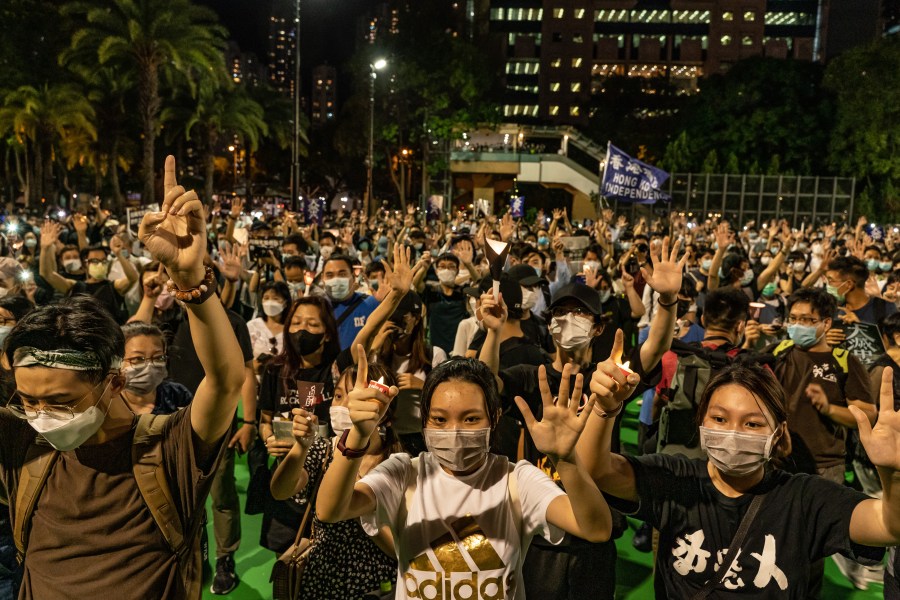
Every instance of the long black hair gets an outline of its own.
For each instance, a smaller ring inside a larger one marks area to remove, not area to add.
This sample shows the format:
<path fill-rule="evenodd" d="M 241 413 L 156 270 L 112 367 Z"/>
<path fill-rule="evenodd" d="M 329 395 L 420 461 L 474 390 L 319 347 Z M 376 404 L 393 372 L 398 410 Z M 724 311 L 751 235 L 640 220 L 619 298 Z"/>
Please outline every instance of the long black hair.
<path fill-rule="evenodd" d="M 296 352 L 289 340 L 289 329 L 294 315 L 300 306 L 313 306 L 317 308 L 324 327 L 327 340 L 324 344 L 322 359 L 322 364 L 331 363 L 337 356 L 340 351 L 340 345 L 337 327 L 330 304 L 324 298 L 317 296 L 306 296 L 298 299 L 292 304 L 284 321 L 285 330 L 281 353 L 274 358 L 272 364 L 281 367 L 281 377 L 287 381 L 293 380 L 302 363 L 300 355 Z"/>

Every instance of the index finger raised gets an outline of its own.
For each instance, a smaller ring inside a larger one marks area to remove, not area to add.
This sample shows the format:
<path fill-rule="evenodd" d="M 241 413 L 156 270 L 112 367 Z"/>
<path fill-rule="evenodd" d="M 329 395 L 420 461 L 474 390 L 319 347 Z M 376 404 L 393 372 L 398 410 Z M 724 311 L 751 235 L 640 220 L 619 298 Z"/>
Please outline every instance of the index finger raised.
<path fill-rule="evenodd" d="M 366 352 L 364 346 L 361 344 L 357 344 L 356 348 L 357 352 L 357 370 L 356 387 L 359 389 L 365 389 L 368 385 L 368 377 L 367 373 L 368 369 L 368 362 Z"/>
<path fill-rule="evenodd" d="M 176 167 L 174 155 L 168 155 L 165 160 L 164 173 L 164 198 L 168 193 L 168 192 L 177 185 L 176 174 Z"/>

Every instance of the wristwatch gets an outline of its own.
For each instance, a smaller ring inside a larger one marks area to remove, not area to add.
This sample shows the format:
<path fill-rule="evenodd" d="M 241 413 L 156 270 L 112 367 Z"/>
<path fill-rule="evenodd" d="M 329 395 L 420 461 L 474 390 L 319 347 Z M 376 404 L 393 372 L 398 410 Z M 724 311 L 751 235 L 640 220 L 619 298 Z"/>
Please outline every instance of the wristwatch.
<path fill-rule="evenodd" d="M 366 445 L 361 449 L 351 449 L 346 446 L 346 441 L 349 435 L 350 429 L 346 429 L 338 440 L 337 449 L 346 458 L 354 459 L 363 457 L 366 453 L 370 445 L 370 441 L 367 441 Z"/>

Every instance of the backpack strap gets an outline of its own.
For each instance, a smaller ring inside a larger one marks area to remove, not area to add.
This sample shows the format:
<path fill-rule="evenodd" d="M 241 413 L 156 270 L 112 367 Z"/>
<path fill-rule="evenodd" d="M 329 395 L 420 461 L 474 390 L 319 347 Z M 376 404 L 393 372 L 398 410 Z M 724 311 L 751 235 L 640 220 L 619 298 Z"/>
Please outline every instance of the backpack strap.
<path fill-rule="evenodd" d="M 833 356 L 838 364 L 841 368 L 844 374 L 849 374 L 849 357 L 848 359 L 849 351 L 841 348 L 833 348 L 832 352 Z"/>
<path fill-rule="evenodd" d="M 177 511 L 177 505 L 171 490 L 163 465 L 163 454 L 162 449 L 163 431 L 170 415 L 143 414 L 139 417 L 132 444 L 132 461 L 134 477 L 142 497 L 150 512 L 155 523 L 178 560 L 180 573 L 187 598 L 195 598 L 201 596 L 202 574 L 202 560 L 199 547 L 200 543 L 199 529 L 202 519 L 195 518 L 191 531 L 186 531 Z"/>
<path fill-rule="evenodd" d="M 772 354 L 776 357 L 794 346 L 793 340 L 787 339 L 780 342 L 773 351 Z"/>
<path fill-rule="evenodd" d="M 59 453 L 51 447 L 33 442 L 27 449 L 24 463 L 19 475 L 16 493 L 16 502 L 13 516 L 13 535 L 17 552 L 17 558 L 21 565 L 24 558 L 30 531 L 31 519 L 41 493 Z"/>

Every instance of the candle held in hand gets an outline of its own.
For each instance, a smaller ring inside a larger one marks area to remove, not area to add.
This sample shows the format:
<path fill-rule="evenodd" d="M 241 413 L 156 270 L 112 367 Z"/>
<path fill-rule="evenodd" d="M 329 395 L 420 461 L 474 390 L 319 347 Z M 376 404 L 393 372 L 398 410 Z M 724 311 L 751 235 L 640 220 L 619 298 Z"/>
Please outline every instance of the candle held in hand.
<path fill-rule="evenodd" d="M 390 390 L 389 386 L 384 384 L 384 377 L 380 377 L 378 381 L 370 380 L 368 384 L 368 388 L 378 390 L 387 395 Z"/>

